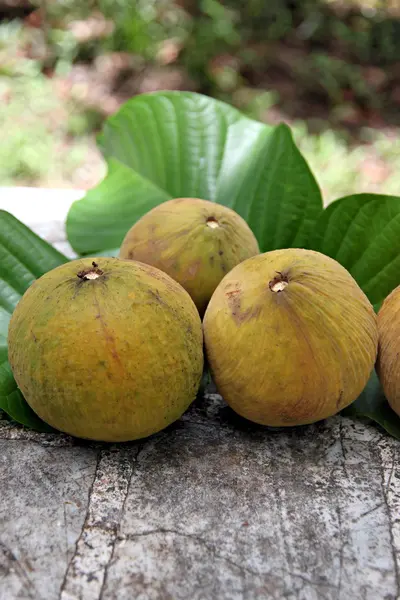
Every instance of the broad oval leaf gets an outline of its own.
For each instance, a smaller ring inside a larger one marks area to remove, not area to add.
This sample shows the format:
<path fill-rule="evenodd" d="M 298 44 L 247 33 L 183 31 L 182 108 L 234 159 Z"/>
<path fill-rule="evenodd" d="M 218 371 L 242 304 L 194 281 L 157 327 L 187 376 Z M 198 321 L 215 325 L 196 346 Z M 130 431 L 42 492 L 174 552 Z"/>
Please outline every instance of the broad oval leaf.
<path fill-rule="evenodd" d="M 11 418 L 22 424 L 41 431 L 53 431 L 50 427 L 40 420 L 30 408 L 18 389 L 7 360 L 7 334 L 9 321 L 12 313 L 17 303 L 23 294 L 33 281 L 48 271 L 69 260 L 10 214 L 5 211 L 0 210 L 0 409 L 7 413 Z"/>
<path fill-rule="evenodd" d="M 245 219 L 258 239 L 261 252 L 282 248 L 306 246 L 310 233 L 313 229 L 318 218 L 322 213 L 322 198 L 317 184 L 306 162 L 294 142 L 289 128 L 285 125 L 280 125 L 274 128 L 268 128 L 260 138 L 259 146 L 247 155 L 246 169 L 242 163 L 236 174 L 230 163 L 229 154 L 225 170 L 221 170 L 216 201 L 231 207 Z"/>
<path fill-rule="evenodd" d="M 232 208 L 245 218 L 255 233 L 262 251 L 294 245 L 304 246 L 317 219 L 322 211 L 322 200 L 319 188 L 307 164 L 294 144 L 290 131 L 286 126 L 270 127 L 250 119 L 225 103 L 197 94 L 186 92 L 162 92 L 138 96 L 129 101 L 113 116 L 109 118 L 99 139 L 101 147 L 109 166 L 109 171 L 103 182 L 72 206 L 67 221 L 67 235 L 72 246 L 78 253 L 88 254 L 118 246 L 133 223 L 156 204 L 174 197 L 197 197 L 221 203 Z"/>
<path fill-rule="evenodd" d="M 220 167 L 230 147 L 237 154 L 244 154 L 240 149 L 242 144 L 246 155 L 249 144 L 244 137 L 248 136 L 252 143 L 260 137 L 264 128 L 261 124 L 244 117 L 240 112 L 228 105 L 205 96 L 188 92 L 162 92 L 160 93 L 139 95 L 129 101 L 114 115 L 107 120 L 99 139 L 100 147 L 105 157 L 114 157 L 168 193 L 172 197 L 197 197 L 212 200 L 215 196 Z M 231 126 L 239 126 L 238 135 L 234 135 Z"/>
<path fill-rule="evenodd" d="M 332 203 L 324 212 L 319 219 L 309 246 L 335 259 L 348 269 L 373 304 L 377 307 L 394 288 L 400 284 L 400 197 L 370 194 L 359 194 L 342 198 Z"/>

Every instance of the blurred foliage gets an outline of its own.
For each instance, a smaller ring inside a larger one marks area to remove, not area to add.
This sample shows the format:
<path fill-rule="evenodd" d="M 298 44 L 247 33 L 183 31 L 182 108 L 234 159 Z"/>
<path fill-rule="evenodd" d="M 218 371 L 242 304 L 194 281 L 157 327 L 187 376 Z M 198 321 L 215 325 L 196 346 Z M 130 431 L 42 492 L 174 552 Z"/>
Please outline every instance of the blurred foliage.
<path fill-rule="evenodd" d="M 190 31 L 191 20 L 188 14 L 171 0 L 97 0 L 85 2 L 78 0 L 65 0 L 61 2 L 47 2 L 43 17 L 49 25 L 49 41 L 54 60 L 72 61 L 78 58 L 86 60 L 107 51 L 120 52 L 128 52 L 141 55 L 146 60 L 154 59 L 158 50 L 158 44 L 171 37 L 181 40 L 185 40 Z M 74 34 L 74 28 L 68 30 L 68 24 L 75 23 L 80 20 L 83 22 L 93 16 L 99 19 L 98 35 L 84 41 Z M 103 22 L 104 28 L 101 32 L 101 17 L 109 21 L 109 27 Z"/>
<path fill-rule="evenodd" d="M 180 89 L 194 89 L 232 103 L 256 118 L 275 121 L 284 118 L 294 127 L 296 138 L 322 183 L 326 197 L 363 190 L 366 184 L 379 187 L 384 182 L 386 193 L 398 193 L 393 175 L 400 165 L 398 140 L 373 131 L 373 127 L 400 126 L 400 2 L 395 0 L 217 0 L 26 0 L 19 14 L 0 12 L 0 123 L 7 138 L 0 148 L 0 182 L 30 182 L 59 179 L 85 186 L 94 183 L 99 169 L 86 179 L 74 176 L 93 142 L 92 132 L 98 132 L 104 118 L 130 95 L 163 87 L 173 80 Z M 104 66 L 107 57 L 121 58 L 118 68 L 112 60 L 107 71 Z M 374 174 L 369 178 L 367 165 L 374 160 Z M 96 87 L 103 89 L 97 100 L 93 100 Z"/>
<path fill-rule="evenodd" d="M 250 0 L 126 0 L 65 0 L 58 2 L 48 0 L 46 4 L 42 4 L 43 18 L 47 24 L 48 39 L 54 60 L 70 61 L 89 58 L 106 51 L 122 51 L 138 54 L 147 60 L 155 60 L 163 41 L 173 39 L 183 50 L 183 61 L 197 78 L 209 78 L 209 61 L 222 53 L 232 53 L 239 56 L 242 62 L 249 66 L 257 62 L 257 52 L 253 44 L 283 40 L 296 47 L 305 46 L 310 52 L 302 68 L 310 77 L 314 67 L 314 78 L 318 81 L 322 72 L 327 82 L 331 80 L 333 95 L 337 96 L 337 87 L 351 82 L 349 72 L 351 62 L 382 67 L 398 62 L 400 54 L 400 4 L 391 0 L 366 0 L 358 2 L 334 0 Z M 78 39 L 66 25 L 92 17 L 102 15 L 110 24 L 110 28 L 86 41 Z M 340 60 L 330 60 L 329 51 L 340 55 Z M 267 63 L 273 62 L 274 56 L 267 56 Z"/>
<path fill-rule="evenodd" d="M 12 93 L 12 102 L 3 103 L 0 112 L 0 129 L 2 133 L 2 142 L 0 146 L 0 185 L 11 185 L 19 182 L 28 185 L 48 179 L 60 185 L 65 178 L 73 178 L 73 173 L 81 165 L 87 154 L 87 140 L 83 137 L 70 148 L 66 142 L 65 136 L 69 123 L 64 107 L 53 91 L 51 85 L 45 78 L 23 76 L 12 82 L 12 90 L 0 77 L 0 99 Z"/>
<path fill-rule="evenodd" d="M 349 145 L 343 135 L 330 129 L 318 134 L 310 135 L 307 125 L 303 122 L 296 122 L 293 127 L 294 137 L 300 149 L 307 160 L 311 168 L 316 175 L 326 203 L 349 194 L 369 192 L 393 195 L 400 195 L 399 173 L 400 165 L 400 147 L 398 139 L 390 139 L 386 135 L 367 128 L 362 131 L 366 144 Z"/>

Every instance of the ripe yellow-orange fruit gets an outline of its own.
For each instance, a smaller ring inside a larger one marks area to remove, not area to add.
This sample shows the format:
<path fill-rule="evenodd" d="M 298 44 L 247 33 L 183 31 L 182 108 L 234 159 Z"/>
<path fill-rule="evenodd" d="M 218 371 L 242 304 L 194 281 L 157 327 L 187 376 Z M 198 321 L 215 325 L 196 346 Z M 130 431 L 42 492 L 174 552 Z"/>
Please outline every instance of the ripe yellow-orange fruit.
<path fill-rule="evenodd" d="M 334 260 L 320 253 L 301 249 L 287 249 L 269 252 L 246 260 L 231 271 L 222 281 L 214 293 L 206 312 L 203 325 L 208 359 L 219 391 L 237 413 L 257 423 L 273 426 L 287 426 L 311 423 L 335 414 L 356 399 L 365 386 L 375 363 L 378 337 L 375 313 L 369 301 L 347 270 Z"/>
<path fill-rule="evenodd" d="M 166 274 L 148 265 L 114 258 L 84 258 L 65 264 L 49 272 L 33 283 L 22 298 L 12 316 L 9 328 L 9 360 L 17 383 L 30 406 L 44 421 L 57 429 L 78 437 L 113 442 L 138 439 L 159 431 L 180 417 L 195 397 L 201 379 L 203 364 L 203 345 L 201 324 L 197 309 L 186 291 Z"/>
<path fill-rule="evenodd" d="M 377 370 L 380 381 L 386 397 L 393 410 L 400 416 L 400 285 L 387 297 L 378 313 L 379 349 L 378 353 Z"/>
<path fill-rule="evenodd" d="M 244 220 L 234 211 L 224 206 L 200 199 L 182 198 L 166 202 L 156 207 L 141 218 L 128 232 L 121 247 L 120 258 L 136 260 L 152 265 L 167 273 L 187 290 L 202 315 L 215 289 L 225 274 L 242 261 L 260 252 L 254 235 Z"/>

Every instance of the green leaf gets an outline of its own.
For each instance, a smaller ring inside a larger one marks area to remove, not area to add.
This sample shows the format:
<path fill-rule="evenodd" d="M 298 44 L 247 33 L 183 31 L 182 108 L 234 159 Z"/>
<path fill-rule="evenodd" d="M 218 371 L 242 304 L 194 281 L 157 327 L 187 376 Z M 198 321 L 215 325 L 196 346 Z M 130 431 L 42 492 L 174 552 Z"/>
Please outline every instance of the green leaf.
<path fill-rule="evenodd" d="M 52 431 L 54 430 L 41 421 L 29 407 L 18 389 L 7 360 L 7 337 L 8 325 L 13 311 L 20 298 L 33 281 L 48 271 L 68 261 L 68 259 L 35 234 L 27 227 L 10 214 L 0 209 L 0 408 L 8 414 L 11 418 L 24 425 L 40 431 Z"/>
<path fill-rule="evenodd" d="M 124 105 L 117 114 L 108 119 L 99 140 L 110 169 L 103 182 L 72 206 L 67 221 L 67 232 L 70 243 L 79 254 L 91 254 L 119 246 L 132 224 L 152 207 L 168 199 L 178 197 L 196 197 L 218 202 L 232 208 L 245 218 L 257 237 L 262 251 L 291 246 L 304 246 L 322 210 L 322 199 L 317 183 L 295 144 L 287 126 L 270 127 L 250 119 L 229 105 L 201 95 L 188 92 L 161 92 L 134 97 Z"/>
<path fill-rule="evenodd" d="M 400 417 L 392 410 L 385 397 L 375 370 L 371 376 L 369 381 L 365 389 L 356 401 L 343 410 L 341 414 L 347 416 L 362 417 L 366 417 L 376 422 L 395 438 L 400 439 Z"/>
<path fill-rule="evenodd" d="M 337 200 L 326 209 L 319 219 L 309 246 L 335 259 L 348 269 L 373 304 L 377 307 L 392 290 L 400 284 L 400 197 L 369 194 L 357 194 Z"/>
<path fill-rule="evenodd" d="M 5 412 L 15 421 L 23 425 L 41 432 L 54 432 L 55 430 L 40 419 L 29 406 L 18 388 L 11 371 L 11 368 L 8 362 L 4 362 L 0 367 L 0 400 L 0 408 Z"/>
<path fill-rule="evenodd" d="M 97 257 L 102 257 L 100 256 L 107 257 L 118 257 L 119 253 L 119 248 L 113 248 L 113 249 L 98 251 L 96 254 Z"/>
<path fill-rule="evenodd" d="M 7 360 L 7 338 L 8 326 L 11 315 L 2 307 L 0 307 L 0 364 Z"/>
<path fill-rule="evenodd" d="M 82 200 L 74 203 L 69 212 L 67 219 L 66 227 L 68 238 L 72 241 L 74 249 L 81 254 L 99 254 L 99 251 L 113 249 L 120 246 L 124 236 L 134 222 L 155 206 L 171 198 L 166 192 L 160 189 L 151 182 L 112 157 L 108 162 L 108 175 L 98 186 L 88 192 Z"/>
<path fill-rule="evenodd" d="M 231 207 L 245 219 L 257 238 L 262 252 L 281 248 L 305 246 L 318 218 L 322 213 L 322 200 L 319 188 L 305 160 L 295 145 L 289 128 L 285 125 L 280 125 L 274 128 L 263 128 L 256 143 L 246 151 L 236 169 L 232 161 L 228 153 L 225 169 L 220 171 L 216 201 Z M 246 136 L 245 128 L 241 135 Z"/>

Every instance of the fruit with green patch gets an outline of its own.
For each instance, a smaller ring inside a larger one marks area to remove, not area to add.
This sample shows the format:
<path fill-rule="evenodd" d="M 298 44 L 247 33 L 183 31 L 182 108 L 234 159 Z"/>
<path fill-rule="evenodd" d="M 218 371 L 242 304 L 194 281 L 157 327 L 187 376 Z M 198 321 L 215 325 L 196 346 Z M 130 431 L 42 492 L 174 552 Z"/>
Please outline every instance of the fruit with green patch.
<path fill-rule="evenodd" d="M 142 438 L 161 430 L 179 418 L 195 397 L 202 376 L 203 354 L 201 322 L 196 308 L 186 291 L 166 274 L 148 265 L 114 258 L 87 258 L 69 262 L 49 272 L 33 283 L 17 305 L 9 326 L 9 360 L 17 383 L 30 406 L 45 422 L 59 430 L 78 437 L 96 440 L 115 442 Z"/>

